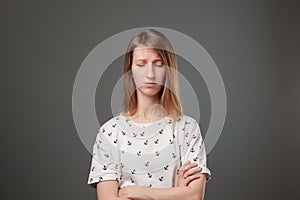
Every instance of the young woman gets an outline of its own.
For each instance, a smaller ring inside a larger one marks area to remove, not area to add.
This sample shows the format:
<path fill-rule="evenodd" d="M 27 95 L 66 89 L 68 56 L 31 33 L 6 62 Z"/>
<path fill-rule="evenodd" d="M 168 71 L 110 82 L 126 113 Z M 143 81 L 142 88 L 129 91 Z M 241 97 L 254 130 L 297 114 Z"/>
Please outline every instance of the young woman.
<path fill-rule="evenodd" d="M 177 60 L 172 46 L 164 34 L 152 29 L 148 29 L 138 34 L 131 39 L 125 56 L 124 69 L 124 87 L 125 93 L 121 113 L 101 125 L 93 149 L 93 154 L 88 182 L 92 186 L 97 189 L 98 199 L 103 200 L 125 199 L 130 200 L 152 199 L 163 200 L 204 199 L 205 185 L 211 177 L 211 173 L 206 164 L 206 153 L 199 125 L 195 119 L 182 113 L 182 108 L 178 97 L 179 93 L 178 83 Z"/>

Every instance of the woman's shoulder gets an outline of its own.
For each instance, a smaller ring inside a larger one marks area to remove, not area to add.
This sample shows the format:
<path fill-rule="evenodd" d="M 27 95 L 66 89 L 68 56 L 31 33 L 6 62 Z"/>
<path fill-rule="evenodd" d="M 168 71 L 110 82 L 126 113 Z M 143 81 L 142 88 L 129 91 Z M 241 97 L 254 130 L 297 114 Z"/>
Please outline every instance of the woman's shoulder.
<path fill-rule="evenodd" d="M 99 130 L 104 129 L 114 129 L 116 126 L 117 120 L 119 120 L 120 116 L 120 114 L 118 114 L 104 121 L 100 126 Z"/>
<path fill-rule="evenodd" d="M 192 116 L 185 114 L 181 114 L 180 119 L 178 119 L 186 124 L 190 124 L 190 123 L 194 124 L 197 123 L 198 124 L 197 120 Z"/>

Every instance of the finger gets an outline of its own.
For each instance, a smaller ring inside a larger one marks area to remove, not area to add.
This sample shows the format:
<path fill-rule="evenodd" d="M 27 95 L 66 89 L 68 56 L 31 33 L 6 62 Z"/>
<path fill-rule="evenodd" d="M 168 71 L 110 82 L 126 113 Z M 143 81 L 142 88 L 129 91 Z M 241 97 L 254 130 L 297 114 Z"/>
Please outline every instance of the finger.
<path fill-rule="evenodd" d="M 184 165 L 183 166 L 179 168 L 179 176 L 183 176 L 187 171 L 193 168 L 197 167 L 198 164 L 196 163 L 190 163 L 192 164 Z"/>
<path fill-rule="evenodd" d="M 199 165 L 196 163 L 192 163 L 182 168 L 182 170 L 184 173 L 193 168 L 197 167 Z"/>
<path fill-rule="evenodd" d="M 183 174 L 187 171 L 191 169 L 192 168 L 196 167 L 198 164 L 196 163 L 189 163 L 191 164 L 184 165 L 179 169 Z"/>
<path fill-rule="evenodd" d="M 184 167 L 190 164 L 192 162 L 189 160 L 185 162 L 182 166 L 183 167 Z"/>
<path fill-rule="evenodd" d="M 186 186 L 191 182 L 194 180 L 199 179 L 201 176 L 201 174 L 197 174 L 189 176 L 185 179 L 185 184 Z"/>
<path fill-rule="evenodd" d="M 202 169 L 198 167 L 197 167 L 193 169 L 191 169 L 189 170 L 184 173 L 184 177 L 187 177 L 195 174 L 202 171 Z"/>
<path fill-rule="evenodd" d="M 181 178 L 183 175 L 183 170 L 187 165 L 188 167 L 188 165 L 190 162 L 190 160 L 189 160 L 185 162 L 178 170 L 179 173 L 178 174 Z"/>

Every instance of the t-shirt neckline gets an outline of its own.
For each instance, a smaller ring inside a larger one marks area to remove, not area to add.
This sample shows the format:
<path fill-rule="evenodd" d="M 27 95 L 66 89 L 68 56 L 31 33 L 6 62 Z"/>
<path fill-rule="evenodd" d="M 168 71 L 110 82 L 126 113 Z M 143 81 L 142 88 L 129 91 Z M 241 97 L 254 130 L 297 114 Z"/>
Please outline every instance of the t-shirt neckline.
<path fill-rule="evenodd" d="M 149 123 L 145 123 L 146 126 L 139 127 L 141 126 L 134 124 L 137 123 L 143 126 L 143 123 L 135 122 L 130 119 L 130 117 L 128 117 L 120 113 L 118 117 L 116 119 L 119 124 L 119 126 L 122 130 L 123 131 L 122 134 L 127 134 L 132 137 L 150 137 L 155 135 L 158 134 L 161 129 L 163 129 L 166 124 L 172 122 L 173 120 L 171 117 L 167 116 L 164 117 L 155 121 Z"/>

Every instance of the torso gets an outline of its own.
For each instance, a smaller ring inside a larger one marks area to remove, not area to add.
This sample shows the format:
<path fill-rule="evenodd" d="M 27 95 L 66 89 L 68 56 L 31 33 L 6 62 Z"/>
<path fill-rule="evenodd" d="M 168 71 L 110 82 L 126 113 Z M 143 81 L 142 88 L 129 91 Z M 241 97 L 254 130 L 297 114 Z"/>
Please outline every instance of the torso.
<path fill-rule="evenodd" d="M 166 117 L 148 124 L 143 124 L 131 121 L 130 118 L 123 115 L 120 115 L 111 120 L 111 125 L 115 130 L 107 135 L 107 139 L 114 148 L 113 152 L 114 158 L 117 158 L 116 164 L 116 168 L 118 168 L 121 174 L 120 187 L 124 187 L 128 185 L 139 185 L 153 187 L 174 187 L 177 180 L 176 170 L 180 167 L 178 139 L 176 130 L 173 135 L 172 124 L 173 126 L 174 120 L 170 117 Z M 174 126 L 178 126 L 177 122 Z"/>

